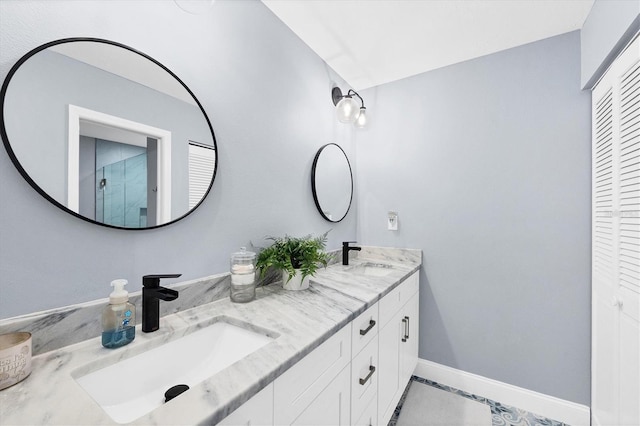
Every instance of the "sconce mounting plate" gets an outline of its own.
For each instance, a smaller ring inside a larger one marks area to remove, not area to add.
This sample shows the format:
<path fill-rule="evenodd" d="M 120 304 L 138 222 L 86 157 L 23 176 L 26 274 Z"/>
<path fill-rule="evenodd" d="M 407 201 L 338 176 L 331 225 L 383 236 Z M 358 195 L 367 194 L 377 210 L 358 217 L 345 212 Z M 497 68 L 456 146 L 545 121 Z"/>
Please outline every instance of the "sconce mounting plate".
<path fill-rule="evenodd" d="M 338 103 L 342 98 L 343 97 L 341 89 L 338 87 L 333 87 L 331 94 L 334 105 L 337 105 Z"/>

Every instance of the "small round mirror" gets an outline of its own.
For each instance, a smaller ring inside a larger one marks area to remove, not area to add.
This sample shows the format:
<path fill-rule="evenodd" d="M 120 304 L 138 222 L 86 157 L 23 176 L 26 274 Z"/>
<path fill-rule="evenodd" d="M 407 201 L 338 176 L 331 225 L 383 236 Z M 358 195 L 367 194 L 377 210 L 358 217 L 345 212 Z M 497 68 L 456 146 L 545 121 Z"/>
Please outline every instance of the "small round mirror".
<path fill-rule="evenodd" d="M 340 222 L 347 214 L 350 208 L 353 194 L 353 180 L 351 167 L 347 156 L 340 146 L 334 143 L 329 143 L 319 149 L 314 159 L 311 178 L 312 190 L 315 203 L 318 210 L 325 219 L 331 222 Z"/>

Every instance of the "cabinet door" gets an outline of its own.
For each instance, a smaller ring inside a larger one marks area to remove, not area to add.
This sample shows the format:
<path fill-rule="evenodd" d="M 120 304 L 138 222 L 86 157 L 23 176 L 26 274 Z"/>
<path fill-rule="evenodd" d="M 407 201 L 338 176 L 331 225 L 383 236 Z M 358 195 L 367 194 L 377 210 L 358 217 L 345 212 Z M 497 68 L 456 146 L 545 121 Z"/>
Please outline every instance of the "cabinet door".
<path fill-rule="evenodd" d="M 347 325 L 310 353 L 274 381 L 274 423 L 278 425 L 292 424 L 299 416 L 327 387 L 344 368 L 349 366 L 351 359 L 351 326 Z M 347 397 L 347 406 L 350 401 Z"/>
<path fill-rule="evenodd" d="M 401 373 L 400 384 L 405 386 L 413 374 L 417 363 L 418 355 L 419 321 L 419 303 L 418 296 L 416 293 L 401 310 L 402 314 L 403 325 L 406 329 L 401 340 Z"/>
<path fill-rule="evenodd" d="M 337 426 L 344 425 L 349 425 L 350 417 L 350 369 L 347 365 L 339 374 L 301 413 L 291 424 L 295 425 L 316 426 L 314 425 L 322 426 L 333 425 Z"/>
<path fill-rule="evenodd" d="M 405 328 L 402 319 L 402 312 L 398 312 L 379 332 L 379 348 L 378 361 L 379 365 L 378 386 L 378 420 L 380 424 L 386 424 L 389 420 L 397 402 L 395 397 L 403 386 L 400 379 L 401 375 L 401 346 L 403 343 L 401 341 Z"/>
<path fill-rule="evenodd" d="M 223 426 L 246 425 L 250 426 L 267 425 L 273 425 L 273 383 L 270 384 L 221 421 L 218 425 Z"/>
<path fill-rule="evenodd" d="M 379 312 L 380 326 L 382 327 L 387 324 L 389 320 L 395 316 L 395 315 L 419 289 L 419 277 L 418 272 L 415 272 L 397 287 L 390 292 L 379 301 Z"/>
<path fill-rule="evenodd" d="M 419 314 L 418 310 L 419 280 L 417 271 L 397 288 L 382 299 L 379 304 L 379 314 L 382 325 L 379 335 L 379 357 L 378 362 L 380 366 L 378 380 L 378 424 L 387 424 L 392 415 L 413 372 L 417 363 Z M 393 313 L 389 313 L 389 309 L 396 309 Z M 386 318 L 390 318 L 387 323 Z"/>

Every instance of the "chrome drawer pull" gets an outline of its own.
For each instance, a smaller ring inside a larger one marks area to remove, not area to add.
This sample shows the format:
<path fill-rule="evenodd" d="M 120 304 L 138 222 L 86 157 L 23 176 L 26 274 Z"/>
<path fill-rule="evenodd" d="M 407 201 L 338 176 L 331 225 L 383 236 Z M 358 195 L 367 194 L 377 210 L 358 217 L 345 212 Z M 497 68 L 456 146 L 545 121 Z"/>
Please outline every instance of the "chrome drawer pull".
<path fill-rule="evenodd" d="M 408 323 L 409 319 L 406 315 L 402 320 L 402 322 L 404 325 L 404 332 L 403 336 L 401 340 L 402 342 L 406 342 L 409 337 L 408 334 Z"/>
<path fill-rule="evenodd" d="M 410 318 L 409 316 L 405 316 L 406 320 L 406 336 L 405 336 L 407 340 L 409 339 L 410 335 Z"/>
<path fill-rule="evenodd" d="M 376 322 L 375 320 L 371 319 L 369 322 L 369 326 L 364 330 L 361 329 L 360 331 L 360 335 L 363 336 L 365 335 L 375 326 Z"/>
<path fill-rule="evenodd" d="M 370 365 L 368 374 L 364 379 L 360 378 L 359 381 L 360 385 L 364 385 L 371 377 L 375 371 L 376 370 L 375 366 Z"/>

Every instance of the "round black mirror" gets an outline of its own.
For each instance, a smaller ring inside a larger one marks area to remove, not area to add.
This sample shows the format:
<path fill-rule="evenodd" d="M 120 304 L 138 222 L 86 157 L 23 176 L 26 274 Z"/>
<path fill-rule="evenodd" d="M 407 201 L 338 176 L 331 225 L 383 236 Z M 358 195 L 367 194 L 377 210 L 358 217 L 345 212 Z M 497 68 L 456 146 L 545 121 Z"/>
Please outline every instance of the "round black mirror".
<path fill-rule="evenodd" d="M 311 180 L 313 196 L 317 209 L 324 218 L 331 222 L 340 222 L 347 214 L 350 208 L 353 194 L 353 180 L 351 167 L 347 156 L 340 146 L 334 143 L 330 143 L 320 147 L 313 161 Z"/>
<path fill-rule="evenodd" d="M 156 60 L 127 46 L 112 41 L 90 38 L 70 38 L 47 43 L 27 53 L 11 69 L 1 88 L 2 122 L 0 129 L 5 147 L 14 164 L 31 186 L 56 206 L 82 219 L 104 226 L 127 229 L 149 229 L 167 225 L 185 217 L 199 205 L 211 189 L 217 170 L 217 148 L 212 126 L 202 106 L 187 86 L 172 72 Z"/>

